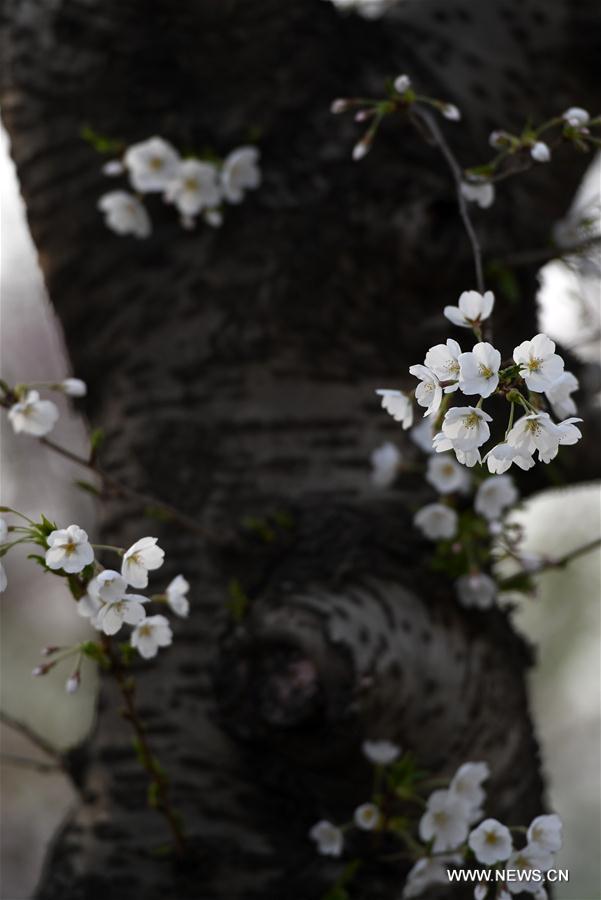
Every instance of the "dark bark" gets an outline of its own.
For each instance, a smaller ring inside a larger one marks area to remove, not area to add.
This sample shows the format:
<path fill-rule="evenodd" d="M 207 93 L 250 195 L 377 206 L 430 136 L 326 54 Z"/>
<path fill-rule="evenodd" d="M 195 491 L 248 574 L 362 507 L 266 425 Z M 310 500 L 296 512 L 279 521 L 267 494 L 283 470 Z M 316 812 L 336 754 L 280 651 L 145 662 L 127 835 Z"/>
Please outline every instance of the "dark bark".
<path fill-rule="evenodd" d="M 458 607 L 450 584 L 430 574 L 428 552 L 411 529 L 410 512 L 427 494 L 417 481 L 383 501 L 367 487 L 366 458 L 382 437 L 399 438 L 399 429 L 377 408 L 372 389 L 406 382 L 406 368 L 447 332 L 439 310 L 473 283 L 472 260 L 458 220 L 449 177 L 436 153 L 400 123 L 387 125 L 370 158 L 358 166 L 348 160 L 357 126 L 328 114 L 329 101 L 338 95 L 380 93 L 385 79 L 401 70 L 412 72 L 426 92 L 449 99 L 464 109 L 465 125 L 444 127 L 465 165 L 487 159 L 486 135 L 493 126 L 519 127 L 530 113 L 536 120 L 574 104 L 594 103 L 594 7 L 564 2 L 407 3 L 380 23 L 341 17 L 323 0 L 169 3 L 164 0 L 5 0 L 2 107 L 50 294 L 63 323 L 75 371 L 90 384 L 88 415 L 108 433 L 102 463 L 114 474 L 177 505 L 209 528 L 235 532 L 246 516 L 276 516 L 273 542 L 242 534 L 217 552 L 189 535 L 144 521 L 131 503 L 106 508 L 103 528 L 114 544 L 155 532 L 168 552 L 165 578 L 184 570 L 194 586 L 193 616 L 176 627 L 175 646 L 154 665 L 140 665 L 140 701 L 157 754 L 173 776 L 173 797 L 191 835 L 192 859 L 176 867 L 151 853 L 167 837 L 162 820 L 145 808 L 145 786 L 112 684 L 103 685 L 97 728 L 90 743 L 83 801 L 55 842 L 38 894 L 42 900 L 86 898 L 317 899 L 340 867 L 317 858 L 305 835 L 319 817 L 346 819 L 368 790 L 369 772 L 357 749 L 365 735 L 395 738 L 435 774 L 450 774 L 465 759 L 487 759 L 492 766 L 491 812 L 516 825 L 542 810 L 541 781 L 523 681 L 529 654 L 503 614 L 470 613 Z M 79 137 L 83 123 L 129 142 L 159 133 L 181 146 L 229 151 L 253 130 L 260 135 L 265 184 L 239 208 L 229 208 L 223 229 L 186 234 L 156 204 L 154 235 L 143 243 L 107 233 L 95 208 L 105 185 L 98 158 Z M 566 153 L 503 188 L 495 212 L 476 215 L 488 258 L 543 244 L 566 207 L 585 163 Z M 506 353 L 536 330 L 535 271 L 519 272 L 520 301 L 499 297 L 494 340 Z M 373 900 L 397 896 L 403 879 L 398 868 L 365 869 L 354 896 Z M 243 625 L 228 625 L 226 583 L 235 574 L 253 600 Z M 597 467 L 590 440 L 582 445 L 578 478 L 590 477 Z"/>

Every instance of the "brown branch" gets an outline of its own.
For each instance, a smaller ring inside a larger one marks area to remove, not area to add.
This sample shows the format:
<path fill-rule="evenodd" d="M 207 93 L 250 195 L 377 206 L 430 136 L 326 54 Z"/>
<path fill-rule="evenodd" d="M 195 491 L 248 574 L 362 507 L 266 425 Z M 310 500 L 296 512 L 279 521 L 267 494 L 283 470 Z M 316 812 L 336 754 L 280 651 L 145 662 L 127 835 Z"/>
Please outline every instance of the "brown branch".
<path fill-rule="evenodd" d="M 185 837 L 180 817 L 172 805 L 169 795 L 169 780 L 151 750 L 144 725 L 139 716 L 135 706 L 135 682 L 127 674 L 114 651 L 110 638 L 103 636 L 103 648 L 111 662 L 110 671 L 116 682 L 124 702 L 123 716 L 130 724 L 135 734 L 138 757 L 149 778 L 155 797 L 153 805 L 167 821 L 173 837 L 175 851 L 178 857 L 183 857 L 186 852 Z"/>
<path fill-rule="evenodd" d="M 30 769 L 42 774 L 47 774 L 53 772 L 64 772 L 63 767 L 58 763 L 49 763 L 16 754 L 2 752 L 0 755 L 0 764 L 5 764 Z"/>
<path fill-rule="evenodd" d="M 543 264 L 552 260 L 565 258 L 583 253 L 590 249 L 594 249 L 601 245 L 601 235 L 584 240 L 564 248 L 553 246 L 516 252 L 505 257 L 493 261 L 493 263 L 499 263 L 506 266 L 515 267 L 527 266 L 538 263 Z"/>
<path fill-rule="evenodd" d="M 463 176 L 463 171 L 444 136 L 434 116 L 429 112 L 415 105 L 412 110 L 412 115 L 418 117 L 427 127 L 434 142 L 440 150 L 447 162 L 455 183 L 457 200 L 460 215 L 471 246 L 476 276 L 477 289 L 482 295 L 485 291 L 485 285 L 482 260 L 482 254 L 479 242 L 469 211 L 467 201 L 462 192 Z"/>
<path fill-rule="evenodd" d="M 0 710 L 0 722 L 4 725 L 27 739 L 32 744 L 48 756 L 53 759 L 58 768 L 64 769 L 64 762 L 61 753 L 46 739 L 34 730 L 27 724 Z"/>
<path fill-rule="evenodd" d="M 543 565 L 539 571 L 543 571 L 555 568 L 562 568 L 575 559 L 601 546 L 601 537 L 600 537 L 570 551 L 560 558 L 549 560 Z"/>

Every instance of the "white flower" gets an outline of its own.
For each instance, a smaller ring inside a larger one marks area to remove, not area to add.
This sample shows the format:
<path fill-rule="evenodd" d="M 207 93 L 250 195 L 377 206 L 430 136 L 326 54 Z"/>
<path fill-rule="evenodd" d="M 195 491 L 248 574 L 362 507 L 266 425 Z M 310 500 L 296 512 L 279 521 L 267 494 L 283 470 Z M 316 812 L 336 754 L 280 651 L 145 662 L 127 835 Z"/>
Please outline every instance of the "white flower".
<path fill-rule="evenodd" d="M 537 141 L 531 148 L 530 153 L 532 158 L 539 163 L 545 163 L 550 161 L 551 157 L 551 151 L 547 144 L 541 141 Z"/>
<path fill-rule="evenodd" d="M 484 883 L 481 883 L 475 887 L 473 896 L 474 900 L 485 900 L 488 892 L 488 884 Z"/>
<path fill-rule="evenodd" d="M 576 418 L 572 417 L 561 422 L 556 425 L 559 436 L 559 445 L 574 445 L 582 438 L 582 434 L 580 430 L 574 423 L 584 421 L 580 418 Z M 557 449 L 548 451 L 539 451 L 539 459 L 543 462 L 548 463 L 557 455 Z"/>
<path fill-rule="evenodd" d="M 457 389 L 460 372 L 460 364 L 459 360 L 461 353 L 460 345 L 454 339 L 448 339 L 445 344 L 438 344 L 428 350 L 424 362 L 425 367 L 436 375 L 441 382 L 455 382 L 443 388 L 445 393 L 453 392 Z"/>
<path fill-rule="evenodd" d="M 434 450 L 433 442 L 434 434 L 434 419 L 423 418 L 418 425 L 411 429 L 410 436 L 411 440 L 425 453 L 432 454 Z"/>
<path fill-rule="evenodd" d="M 394 88 L 399 94 L 403 94 L 410 88 L 411 84 L 411 80 L 409 76 L 405 74 L 401 74 L 394 81 Z"/>
<path fill-rule="evenodd" d="M 203 211 L 203 219 L 210 227 L 217 228 L 221 227 L 223 223 L 223 215 L 219 209 L 208 209 Z"/>
<path fill-rule="evenodd" d="M 77 398 L 85 396 L 87 393 L 87 386 L 81 379 L 75 378 L 67 378 L 60 383 L 60 389 L 68 396 Z"/>
<path fill-rule="evenodd" d="M 159 648 L 167 646 L 172 643 L 172 632 L 168 621 L 163 615 L 154 615 L 144 619 L 136 625 L 131 635 L 130 642 L 132 647 L 136 648 L 141 656 L 146 659 L 156 656 Z"/>
<path fill-rule="evenodd" d="M 455 585 L 459 600 L 465 607 L 474 607 L 482 609 L 492 608 L 497 594 L 497 586 L 495 581 L 488 575 L 480 572 L 461 576 L 457 580 Z"/>
<path fill-rule="evenodd" d="M 455 856 L 430 858 L 426 857 L 419 859 L 409 871 L 402 894 L 402 900 L 408 900 L 421 897 L 430 886 L 437 884 L 448 885 L 449 881 L 447 871 L 450 862 L 459 863 L 460 859 Z"/>
<path fill-rule="evenodd" d="M 513 359 L 520 367 L 520 375 L 524 379 L 529 390 L 535 392 L 542 392 L 553 386 L 563 374 L 564 366 L 564 361 L 555 351 L 555 343 L 544 334 L 539 333 L 530 341 L 526 340 L 514 349 Z"/>
<path fill-rule="evenodd" d="M 447 506 L 439 503 L 435 503 L 424 506 L 414 517 L 414 525 L 422 532 L 424 536 L 432 540 L 447 539 L 453 538 L 457 532 L 458 519 L 457 514 L 454 510 Z"/>
<path fill-rule="evenodd" d="M 528 845 L 526 847 L 511 854 L 506 865 L 506 871 L 514 873 L 512 878 L 506 880 L 507 890 L 512 894 L 518 894 L 523 891 L 534 894 L 540 890 L 542 880 L 534 880 L 532 876 L 528 877 L 524 874 L 539 870 L 541 874 L 553 866 L 553 856 Z"/>
<path fill-rule="evenodd" d="M 421 380 L 415 391 L 415 397 L 418 404 L 426 409 L 425 416 L 430 415 L 438 411 L 442 400 L 442 388 L 435 374 L 423 365 L 414 365 L 409 368 L 409 373 Z"/>
<path fill-rule="evenodd" d="M 493 204 L 495 197 L 495 185 L 488 181 L 474 182 L 469 182 L 463 181 L 461 185 L 461 193 L 467 201 L 477 203 L 480 208 L 484 209 L 488 208 Z"/>
<path fill-rule="evenodd" d="M 502 516 L 504 510 L 517 502 L 519 495 L 512 478 L 508 475 L 495 475 L 482 482 L 476 494 L 474 505 L 475 511 L 491 522 L 497 520 Z"/>
<path fill-rule="evenodd" d="M 162 192 L 177 175 L 180 159 L 179 155 L 172 145 L 161 138 L 156 136 L 130 146 L 124 156 L 124 163 L 129 173 L 130 180 L 134 189 L 142 193 Z"/>
<path fill-rule="evenodd" d="M 115 159 L 107 161 L 102 167 L 101 170 L 104 175 L 111 177 L 115 177 L 120 175 L 124 173 L 125 168 L 121 160 Z"/>
<path fill-rule="evenodd" d="M 490 291 L 485 292 L 483 296 L 474 290 L 463 292 L 458 300 L 458 306 L 445 306 L 443 311 L 446 318 L 459 327 L 473 328 L 489 317 L 492 311 L 494 304 L 494 294 Z"/>
<path fill-rule="evenodd" d="M 554 413 L 557 417 L 563 419 L 576 414 L 577 410 L 576 404 L 570 395 L 579 389 L 579 384 L 578 379 L 570 371 L 565 371 L 550 387 L 545 390 L 545 394 L 547 399 L 551 405 Z"/>
<path fill-rule="evenodd" d="M 371 479 L 373 484 L 379 488 L 388 488 L 393 484 L 397 477 L 402 457 L 400 452 L 396 446 L 390 442 L 386 442 L 374 450 L 371 454 L 370 459 L 372 466 Z"/>
<path fill-rule="evenodd" d="M 65 684 L 65 689 L 68 694 L 72 694 L 76 693 L 79 689 L 81 682 L 81 676 L 79 670 L 76 670 L 68 679 Z"/>
<path fill-rule="evenodd" d="M 395 421 L 400 421 L 404 430 L 411 426 L 413 422 L 413 406 L 409 397 L 401 391 L 390 389 L 379 389 L 375 392 L 382 398 L 381 403 L 383 408 L 392 416 Z"/>
<path fill-rule="evenodd" d="M 353 817 L 355 823 L 358 828 L 367 831 L 375 830 L 378 826 L 381 820 L 381 813 L 377 806 L 372 803 L 365 803 L 355 809 Z"/>
<path fill-rule="evenodd" d="M 261 174 L 258 166 L 259 152 L 255 147 L 247 146 L 242 146 L 231 152 L 225 159 L 221 173 L 221 184 L 224 197 L 229 203 L 238 204 L 243 200 L 245 190 L 258 188 L 261 181 Z"/>
<path fill-rule="evenodd" d="M 466 451 L 454 447 L 453 443 L 442 431 L 434 435 L 432 443 L 434 449 L 436 453 L 441 453 L 454 450 L 457 459 L 463 466 L 472 467 L 481 461 L 480 453 L 476 448 Z"/>
<path fill-rule="evenodd" d="M 0 546 L 6 543 L 8 535 L 8 526 L 6 522 L 3 518 L 0 518 Z"/>
<path fill-rule="evenodd" d="M 309 832 L 309 836 L 317 845 L 318 852 L 322 855 L 335 857 L 339 857 L 342 853 L 344 840 L 342 831 L 330 822 L 326 820 L 321 820 L 312 827 Z"/>
<path fill-rule="evenodd" d="M 537 848 L 546 853 L 550 852 L 553 853 L 558 852 L 562 846 L 562 822 L 558 815 L 552 814 L 550 815 L 543 815 L 534 819 L 528 828 L 527 837 L 529 845 L 533 848 Z"/>
<path fill-rule="evenodd" d="M 489 144 L 494 148 L 509 147 L 512 142 L 512 137 L 508 132 L 501 130 L 495 130 L 489 134 Z"/>
<path fill-rule="evenodd" d="M 453 407 L 445 415 L 442 425 L 442 433 L 450 442 L 453 449 L 465 452 L 474 450 L 487 441 L 490 435 L 490 431 L 487 423 L 492 421 L 492 417 L 480 409 L 472 407 Z M 441 452 L 438 448 L 441 444 L 436 446 L 437 452 Z"/>
<path fill-rule="evenodd" d="M 471 352 L 462 353 L 459 357 L 460 370 L 459 383 L 460 390 L 466 395 L 472 395 L 477 394 L 484 398 L 489 397 L 497 388 L 499 381 L 499 372 L 501 361 L 501 354 L 489 342 L 481 342 L 476 344 Z"/>
<path fill-rule="evenodd" d="M 94 560 L 94 551 L 88 540 L 88 535 L 83 529 L 76 525 L 71 525 L 66 529 L 56 530 L 50 533 L 47 538 L 48 549 L 45 555 L 46 566 L 53 571 L 61 569 L 68 574 L 80 572 Z"/>
<path fill-rule="evenodd" d="M 556 455 L 560 441 L 561 433 L 558 427 L 551 419 L 547 413 L 525 415 L 517 421 L 509 432 L 506 439 L 508 444 L 516 449 L 521 456 L 531 457 L 537 449 L 539 452 L 539 460 L 544 455 L 547 461 Z"/>
<path fill-rule="evenodd" d="M 469 834 L 468 843 L 475 856 L 477 861 L 486 865 L 493 865 L 498 862 L 507 860 L 512 853 L 513 847 L 511 834 L 508 828 L 496 820 L 491 818 L 485 820 Z"/>
<path fill-rule="evenodd" d="M 174 203 L 179 212 L 186 217 L 192 217 L 198 214 L 202 209 L 211 209 L 219 205 L 221 197 L 217 168 L 212 164 L 192 159 L 187 159 L 181 163 L 174 178 L 168 184 L 165 191 L 165 200 Z"/>
<path fill-rule="evenodd" d="M 469 487 L 471 480 L 469 475 L 461 465 L 458 465 L 452 457 L 447 456 L 431 456 L 428 461 L 425 479 L 441 494 L 447 494 L 459 491 L 464 491 Z"/>
<path fill-rule="evenodd" d="M 88 594 L 93 606 L 95 598 L 100 602 L 101 607 L 92 622 L 94 626 L 108 635 L 117 634 L 124 622 L 135 626 L 145 618 L 144 604 L 150 601 L 145 596 L 127 593 L 127 583 L 120 573 L 113 570 L 103 570 L 88 586 Z"/>
<path fill-rule="evenodd" d="M 372 764 L 385 766 L 389 765 L 396 761 L 400 755 L 401 751 L 399 746 L 388 740 L 365 740 L 362 745 L 362 750 L 365 756 Z"/>
<path fill-rule="evenodd" d="M 589 123 L 590 117 L 589 113 L 585 109 L 577 107 L 572 107 L 564 112 L 562 117 L 572 128 L 583 128 Z"/>
<path fill-rule="evenodd" d="M 508 470 L 513 463 L 526 472 L 536 464 L 531 455 L 525 454 L 520 454 L 515 447 L 503 442 L 497 445 L 485 456 L 485 460 L 488 466 L 489 471 L 493 474 L 502 474 Z"/>
<path fill-rule="evenodd" d="M 0 560 L 0 593 L 4 592 L 7 587 L 7 578 L 5 569 L 3 564 Z"/>
<path fill-rule="evenodd" d="M 348 100 L 344 98 L 338 98 L 331 102 L 330 108 L 330 112 L 335 115 L 340 114 L 346 112 L 350 108 Z"/>
<path fill-rule="evenodd" d="M 428 798 L 426 811 L 419 822 L 419 836 L 425 842 L 433 841 L 432 849 L 435 853 L 447 850 L 453 850 L 460 846 L 466 839 L 469 831 L 468 810 L 464 802 L 455 794 L 447 790 L 436 790 Z"/>
<path fill-rule="evenodd" d="M 138 198 L 126 191 L 114 191 L 102 195 L 98 202 L 98 207 L 105 216 L 105 223 L 109 229 L 120 235 L 131 234 L 140 239 L 148 237 L 152 229 L 150 218 L 144 206 Z"/>
<path fill-rule="evenodd" d="M 122 563 L 121 573 L 128 583 L 137 588 L 145 588 L 148 583 L 148 571 L 155 570 L 162 566 L 164 558 L 164 551 L 157 545 L 158 539 L 153 537 L 144 537 L 136 542 L 125 552 Z"/>
<path fill-rule="evenodd" d="M 441 108 L 442 115 L 447 119 L 451 121 L 461 121 L 461 113 L 457 106 L 453 105 L 455 104 L 445 103 Z"/>
<path fill-rule="evenodd" d="M 459 797 L 465 804 L 469 813 L 469 822 L 474 821 L 481 814 L 481 807 L 485 799 L 485 793 L 481 783 L 490 777 L 490 770 L 488 764 L 484 762 L 467 762 L 460 766 L 449 785 L 449 791 Z"/>
<path fill-rule="evenodd" d="M 190 586 L 187 580 L 180 574 L 175 577 L 166 588 L 167 604 L 175 614 L 181 617 L 187 617 L 189 612 L 189 602 L 187 595 Z"/>
<path fill-rule="evenodd" d="M 52 401 L 40 400 L 38 392 L 30 389 L 22 400 L 12 405 L 8 411 L 8 416 L 15 433 L 24 433 L 39 437 L 46 435 L 52 430 L 59 416 L 58 408 Z"/>
<path fill-rule="evenodd" d="M 99 613 L 104 605 L 99 598 L 97 579 L 92 579 L 87 587 L 87 593 L 82 596 L 77 602 L 76 606 L 78 614 L 85 618 L 89 618 L 92 626 L 99 629 L 97 618 Z"/>

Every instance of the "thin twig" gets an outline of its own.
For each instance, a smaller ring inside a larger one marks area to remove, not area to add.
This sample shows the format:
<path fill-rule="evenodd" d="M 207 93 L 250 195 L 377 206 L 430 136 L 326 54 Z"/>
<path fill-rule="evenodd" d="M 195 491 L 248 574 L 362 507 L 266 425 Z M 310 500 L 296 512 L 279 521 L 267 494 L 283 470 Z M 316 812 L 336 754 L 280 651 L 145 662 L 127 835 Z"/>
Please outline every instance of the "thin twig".
<path fill-rule="evenodd" d="M 48 756 L 53 759 L 57 766 L 63 768 L 63 761 L 61 753 L 45 738 L 35 731 L 27 724 L 5 712 L 0 709 L 0 722 L 4 725 L 26 738 L 32 744 Z"/>
<path fill-rule="evenodd" d="M 144 725 L 138 714 L 135 704 L 135 685 L 133 679 L 128 676 L 114 650 L 110 639 L 105 637 L 103 641 L 104 650 L 110 661 L 111 666 L 110 670 L 115 680 L 124 702 L 123 716 L 130 724 L 136 736 L 138 755 L 141 763 L 148 775 L 155 794 L 154 805 L 167 821 L 173 837 L 175 852 L 182 858 L 186 852 L 185 837 L 180 817 L 171 804 L 168 779 L 151 750 Z"/>
<path fill-rule="evenodd" d="M 12 765 L 18 767 L 27 768 L 38 772 L 42 774 L 47 774 L 53 772 L 63 772 L 63 767 L 58 763 L 48 763 L 40 760 L 36 760 L 32 758 L 21 756 L 17 754 L 1 752 L 0 755 L 0 764 Z"/>
<path fill-rule="evenodd" d="M 575 559 L 601 546 L 601 537 L 600 537 L 570 551 L 560 558 L 551 559 L 545 562 L 538 571 L 543 571 L 555 568 L 562 568 Z"/>
<path fill-rule="evenodd" d="M 478 238 L 470 216 L 467 202 L 462 192 L 463 176 L 463 171 L 453 153 L 433 115 L 421 108 L 413 107 L 413 115 L 419 117 L 426 125 L 435 143 L 443 154 L 455 181 L 457 199 L 460 215 L 471 246 L 476 276 L 477 289 L 482 295 L 485 291 L 485 285 L 481 250 Z"/>

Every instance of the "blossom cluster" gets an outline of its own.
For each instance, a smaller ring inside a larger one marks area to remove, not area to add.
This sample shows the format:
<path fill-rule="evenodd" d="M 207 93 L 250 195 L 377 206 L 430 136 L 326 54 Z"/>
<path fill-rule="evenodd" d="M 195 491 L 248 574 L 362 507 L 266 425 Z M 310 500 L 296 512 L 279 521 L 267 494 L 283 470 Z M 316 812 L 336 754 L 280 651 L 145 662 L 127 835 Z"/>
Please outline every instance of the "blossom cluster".
<path fill-rule="evenodd" d="M 435 884 L 449 884 L 448 870 L 450 866 L 462 866 L 476 862 L 481 866 L 504 869 L 507 874 L 503 897 L 524 891 L 537 895 L 535 900 L 544 900 L 546 894 L 541 881 L 529 880 L 518 875 L 528 871 L 546 872 L 554 866 L 554 856 L 562 847 L 562 823 L 557 815 L 539 815 L 525 828 L 511 828 L 484 813 L 486 794 L 482 784 L 491 776 L 486 762 L 468 762 L 460 766 L 445 789 L 437 788 L 419 802 L 425 809 L 414 826 L 394 811 L 394 802 L 421 797 L 421 789 L 427 782 L 420 783 L 420 774 L 413 766 L 409 755 L 402 755 L 400 747 L 386 740 L 364 742 L 362 752 L 375 767 L 374 794 L 371 800 L 357 807 L 350 822 L 339 826 L 323 818 L 310 829 L 309 836 L 322 856 L 340 857 L 345 851 L 346 832 L 353 829 L 395 838 L 413 849 L 415 862 L 408 874 L 402 895 L 406 899 L 418 897 Z M 487 900 L 488 881 L 475 887 L 474 900 Z M 527 837 L 523 846 L 516 846 L 516 838 L 525 831 Z M 508 873 L 518 873 L 513 879 Z"/>
<path fill-rule="evenodd" d="M 42 387 L 62 393 L 73 398 L 79 398 L 85 396 L 87 392 L 86 384 L 80 379 L 76 378 L 68 378 L 58 382 L 42 382 L 31 385 L 18 385 L 12 390 L 3 384 L 3 404 L 8 410 L 8 417 L 15 433 L 20 434 L 28 434 L 35 437 L 43 437 L 52 431 L 59 417 L 59 411 L 57 405 L 52 401 L 41 398 L 37 388 Z"/>
<path fill-rule="evenodd" d="M 120 571 L 103 567 L 95 558 L 95 551 L 84 529 L 74 523 L 63 529 L 56 527 L 44 517 L 40 524 L 17 514 L 28 524 L 8 526 L 4 519 L 0 519 L 0 555 L 4 555 L 14 544 L 32 542 L 44 548 L 44 556 L 36 557 L 44 569 L 66 577 L 80 615 L 89 619 L 93 627 L 107 636 L 114 636 L 126 625 L 133 626 L 129 644 L 145 659 L 155 657 L 159 649 L 172 643 L 172 632 L 167 618 L 161 614 L 147 615 L 146 608 L 149 603 L 164 603 L 178 616 L 185 617 L 189 614 L 188 581 L 181 575 L 176 576 L 162 593 L 150 597 L 130 591 L 148 588 L 149 573 L 163 566 L 165 554 L 155 537 L 145 536 L 125 550 L 117 547 L 104 547 L 121 557 Z M 72 693 L 79 686 L 82 644 L 71 648 L 48 647 L 44 655 L 53 657 L 51 662 L 42 664 L 34 669 L 34 675 L 44 675 L 60 661 L 76 654 L 80 657 L 76 670 L 67 683 L 67 690 Z M 6 589 L 6 573 L 0 563 L 0 590 Z"/>
<path fill-rule="evenodd" d="M 367 100 L 363 98 L 338 98 L 333 101 L 330 108 L 333 115 L 355 110 L 355 121 L 359 123 L 369 122 L 367 130 L 353 148 L 352 157 L 356 162 L 366 156 L 372 146 L 380 125 L 384 118 L 398 112 L 410 112 L 412 107 L 416 104 L 435 109 L 447 120 L 456 122 L 461 120 L 461 113 L 457 106 L 452 103 L 416 93 L 409 75 L 403 74 L 394 79 L 387 97 L 382 100 Z"/>
<path fill-rule="evenodd" d="M 104 165 L 103 173 L 109 176 L 127 175 L 132 190 L 115 190 L 103 194 L 98 203 L 108 228 L 120 235 L 132 235 L 137 238 L 147 238 L 153 229 L 151 219 L 143 200 L 143 195 L 154 194 L 161 195 L 165 203 L 173 205 L 177 211 L 183 228 L 194 229 L 198 217 L 213 228 L 222 225 L 224 203 L 241 204 L 246 191 L 257 188 L 261 181 L 258 149 L 253 146 L 240 146 L 229 153 L 223 160 L 201 159 L 192 156 L 184 157 L 167 141 L 160 137 L 155 136 L 127 147 L 121 159 L 113 159 Z"/>
<path fill-rule="evenodd" d="M 598 143 L 591 135 L 591 128 L 601 125 L 601 117 L 592 117 L 586 109 L 574 106 L 536 128 L 528 124 L 519 136 L 504 130 L 495 130 L 490 134 L 489 143 L 498 153 L 489 164 L 466 169 L 462 192 L 466 200 L 477 203 L 481 208 L 488 208 L 493 204 L 495 197 L 495 180 L 500 174 L 503 178 L 509 165 L 523 165 L 524 161 L 544 164 L 551 161 L 553 145 L 562 142 L 570 142 L 582 151 L 590 150 Z"/>
<path fill-rule="evenodd" d="M 457 340 L 450 339 L 429 349 L 422 364 L 410 366 L 409 372 L 419 380 L 414 399 L 425 411 L 424 415 L 441 417 L 441 430 L 434 434 L 432 444 L 437 453 L 453 451 L 459 463 L 468 467 L 485 462 L 492 474 L 502 474 L 514 464 L 525 471 L 535 465 L 534 454 L 545 464 L 556 458 L 560 445 L 574 445 L 582 436 L 576 424 L 582 420 L 573 416 L 577 409 L 570 395 L 578 388 L 578 381 L 572 373 L 564 371 L 564 361 L 555 351 L 555 343 L 542 333 L 514 348 L 512 359 L 502 363 L 501 351 L 482 339 L 482 324 L 490 315 L 494 305 L 493 292 L 466 291 L 460 296 L 458 306 L 446 306 L 443 313 L 456 326 L 472 329 L 478 340 L 471 350 L 463 353 Z M 483 401 L 495 394 L 509 400 L 511 409 L 504 440 L 490 448 L 483 459 L 480 450 L 490 437 L 491 416 L 483 409 Z M 407 428 L 412 423 L 411 400 L 403 391 L 379 390 L 384 408 Z M 479 397 L 476 405 L 448 407 L 450 395 L 457 392 L 468 397 Z M 547 405 L 561 421 L 555 423 L 544 407 L 543 394 Z M 522 407 L 523 415 L 514 423 L 513 418 L 516 405 Z"/>

